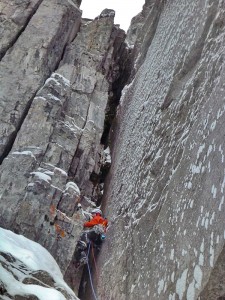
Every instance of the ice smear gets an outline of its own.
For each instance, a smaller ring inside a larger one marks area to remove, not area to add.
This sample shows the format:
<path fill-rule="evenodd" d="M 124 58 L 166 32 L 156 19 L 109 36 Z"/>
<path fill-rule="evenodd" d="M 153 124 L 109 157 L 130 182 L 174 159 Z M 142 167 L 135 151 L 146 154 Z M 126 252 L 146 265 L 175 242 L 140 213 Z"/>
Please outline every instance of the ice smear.
<path fill-rule="evenodd" d="M 16 280 L 13 275 L 12 275 L 8 272 L 1 266 L 0 267 L 0 277 L 6 288 L 8 293 L 13 296 L 19 295 L 23 296 L 34 295 L 38 297 L 38 299 L 43 300 L 49 299 L 54 300 L 66 300 L 66 298 L 58 291 L 52 288 L 48 288 L 36 285 L 28 284 L 23 284 L 23 283 Z"/>

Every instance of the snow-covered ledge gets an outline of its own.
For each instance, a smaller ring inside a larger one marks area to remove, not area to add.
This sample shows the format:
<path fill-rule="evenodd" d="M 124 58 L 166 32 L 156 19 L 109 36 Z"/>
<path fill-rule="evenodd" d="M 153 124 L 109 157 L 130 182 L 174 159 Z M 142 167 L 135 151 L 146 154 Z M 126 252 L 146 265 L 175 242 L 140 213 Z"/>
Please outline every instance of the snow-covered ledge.
<path fill-rule="evenodd" d="M 62 274 L 55 260 L 48 251 L 39 244 L 26 238 L 22 235 L 18 235 L 8 230 L 0 228 L 0 291 L 1 299 L 13 299 L 17 295 L 24 296 L 27 300 L 27 297 L 34 299 L 47 300 L 45 299 L 58 300 L 78 300 L 74 293 L 63 280 Z"/>

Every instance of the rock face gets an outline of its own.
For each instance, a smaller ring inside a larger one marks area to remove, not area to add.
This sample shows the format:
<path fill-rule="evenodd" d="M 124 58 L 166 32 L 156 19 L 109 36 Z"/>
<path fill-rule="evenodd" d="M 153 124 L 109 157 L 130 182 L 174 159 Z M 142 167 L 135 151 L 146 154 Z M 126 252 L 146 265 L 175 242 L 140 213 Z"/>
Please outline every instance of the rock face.
<path fill-rule="evenodd" d="M 105 197 L 107 202 L 106 210 L 112 223 L 108 236 L 99 260 L 101 267 L 97 292 L 99 299 L 189 299 L 223 299 L 225 295 L 224 288 L 224 272 L 223 268 L 225 227 L 224 215 L 225 211 L 224 200 L 224 153 L 225 149 L 224 134 L 224 82 L 225 10 L 224 1 L 197 1 L 190 4 L 185 1 L 167 1 L 161 8 L 156 24 L 149 23 L 148 13 L 152 12 L 151 6 L 146 6 L 144 27 L 155 27 L 154 36 L 147 36 L 151 42 L 145 50 L 146 55 L 132 83 L 124 89 L 114 128 L 114 139 L 112 161 Z M 161 1 L 151 1 L 153 6 Z"/>
<path fill-rule="evenodd" d="M 153 0 L 146 0 L 142 11 L 136 16 L 131 20 L 131 23 L 127 33 L 126 43 L 132 48 L 131 57 L 131 65 L 132 65 L 130 73 L 131 73 L 131 78 L 133 78 L 138 69 L 144 61 L 146 54 L 154 36 L 157 29 L 158 24 L 161 13 L 166 2 L 166 0 L 161 0 L 157 1 Z"/>
<path fill-rule="evenodd" d="M 0 59 L 4 56 L 6 52 L 15 42 L 29 21 L 31 17 L 32 17 L 43 0 L 27 0 L 23 1 L 13 0 L 2 0 L 0 4 L 1 20 L 1 29 L 0 36 L 1 40 L 0 51 Z"/>
<path fill-rule="evenodd" d="M 110 10 L 105 11 L 93 21 L 81 21 L 81 13 L 75 1 L 60 0 L 46 0 L 30 5 L 37 10 L 27 10 L 27 17 L 22 29 L 17 27 L 17 35 L 13 23 L 4 44 L 8 45 L 14 41 L 13 45 L 4 55 L 0 63 L 0 110 L 1 146 L 0 201 L 1 226 L 24 235 L 46 247 L 56 259 L 68 282 L 75 288 L 79 287 L 80 274 L 76 275 L 72 262 L 76 242 L 82 230 L 82 225 L 85 219 L 84 209 L 95 206 L 101 196 L 100 183 L 101 166 L 104 165 L 104 145 L 100 143 L 104 129 L 105 113 L 108 101 L 108 94 L 112 92 L 112 84 L 119 78 L 121 71 L 118 61 L 119 53 L 126 52 L 124 41 L 125 37 L 124 31 L 114 26 L 114 11 Z M 78 202 L 82 205 L 83 209 L 78 210 Z"/>
<path fill-rule="evenodd" d="M 65 46 L 76 34 L 80 21 L 80 12 L 73 2 L 63 1 L 60 5 L 57 0 L 52 0 L 48 1 L 42 1 L 38 9 L 31 19 L 26 28 L 21 34 L 13 46 L 5 55 L 0 63 L 0 74 L 1 86 L 0 99 L 1 105 L 0 109 L 1 119 L 1 126 L 0 155 L 2 160 L 7 153 L 15 138 L 16 133 L 19 129 L 33 99 L 36 93 L 57 66 L 61 58 Z"/>
<path fill-rule="evenodd" d="M 113 24 L 114 11 L 106 9 L 94 20 L 81 20 L 80 1 L 64 0 L 20 1 L 1 1 L 0 96 L 0 150 L 1 160 L 0 183 L 0 226 L 24 235 L 46 247 L 56 259 L 67 281 L 74 290 L 78 291 L 82 274 L 81 270 L 75 272 L 72 259 L 76 242 L 81 232 L 85 214 L 92 207 L 100 204 L 105 174 L 110 164 L 106 156 L 110 151 L 104 150 L 109 144 L 112 155 L 112 163 L 104 189 L 104 209 L 111 223 L 108 235 L 98 259 L 98 274 L 93 274 L 94 286 L 99 300 L 167 299 L 171 300 L 218 299 L 225 298 L 224 267 L 225 240 L 224 201 L 225 175 L 224 162 L 225 143 L 224 138 L 224 92 L 225 1 L 185 1 L 147 0 L 141 13 L 133 20 L 126 39 L 131 49 L 124 44 L 125 33 Z M 124 88 L 114 124 L 108 140 L 109 129 L 122 88 L 127 80 L 129 84 Z M 81 292 L 83 299 L 95 299 L 87 285 Z M 0 282 L 0 294 L 7 286 Z M 84 273 L 82 287 L 87 284 Z M 48 278 L 44 272 L 37 277 Z M 29 279 L 26 284 L 34 282 Z"/>

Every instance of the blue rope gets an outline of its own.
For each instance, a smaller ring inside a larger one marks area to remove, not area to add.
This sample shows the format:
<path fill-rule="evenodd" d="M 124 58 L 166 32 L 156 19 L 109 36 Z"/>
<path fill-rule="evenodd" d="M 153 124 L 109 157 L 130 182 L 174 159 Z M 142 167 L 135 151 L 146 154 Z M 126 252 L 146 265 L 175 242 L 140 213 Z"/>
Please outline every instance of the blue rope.
<path fill-rule="evenodd" d="M 87 265 L 89 274 L 90 282 L 92 290 L 92 292 L 94 296 L 95 300 L 98 300 L 94 289 L 92 280 L 90 268 L 89 263 L 89 255 L 91 242 L 89 242 L 88 250 L 87 259 Z"/>

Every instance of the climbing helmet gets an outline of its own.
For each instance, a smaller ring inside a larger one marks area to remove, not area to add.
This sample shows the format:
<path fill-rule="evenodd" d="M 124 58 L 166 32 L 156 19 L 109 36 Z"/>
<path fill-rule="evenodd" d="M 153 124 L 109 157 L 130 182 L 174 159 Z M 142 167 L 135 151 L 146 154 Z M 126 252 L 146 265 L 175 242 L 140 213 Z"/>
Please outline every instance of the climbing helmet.
<path fill-rule="evenodd" d="M 98 213 L 102 215 L 102 211 L 98 208 L 94 209 L 90 212 L 93 214 L 94 214 Z"/>

